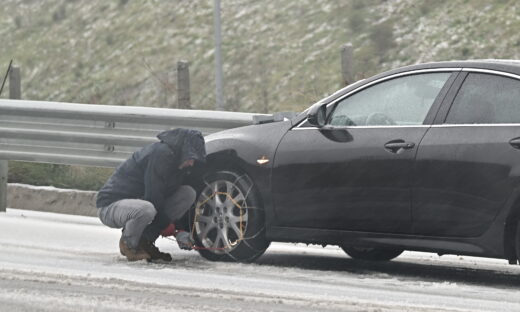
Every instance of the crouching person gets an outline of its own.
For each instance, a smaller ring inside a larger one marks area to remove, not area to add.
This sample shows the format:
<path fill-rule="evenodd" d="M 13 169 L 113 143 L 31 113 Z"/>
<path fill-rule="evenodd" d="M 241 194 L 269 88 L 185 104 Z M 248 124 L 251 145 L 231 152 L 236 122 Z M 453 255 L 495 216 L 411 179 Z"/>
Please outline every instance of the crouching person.
<path fill-rule="evenodd" d="M 153 143 L 135 152 L 132 156 L 119 166 L 98 193 L 97 200 L 98 215 L 103 224 L 113 228 L 122 228 L 122 235 L 119 243 L 120 251 L 129 261 L 146 260 L 159 260 L 172 261 L 171 254 L 160 252 L 155 245 L 155 241 L 159 236 L 162 230 L 181 218 L 192 206 L 196 198 L 196 192 L 191 186 L 185 185 L 185 179 L 189 168 L 200 162 L 205 162 L 206 155 L 204 138 L 199 131 L 179 128 L 162 132 L 157 136 L 161 142 Z M 184 231 L 183 235 L 178 235 L 177 240 L 181 248 L 190 249 L 193 245 L 190 236 Z"/>

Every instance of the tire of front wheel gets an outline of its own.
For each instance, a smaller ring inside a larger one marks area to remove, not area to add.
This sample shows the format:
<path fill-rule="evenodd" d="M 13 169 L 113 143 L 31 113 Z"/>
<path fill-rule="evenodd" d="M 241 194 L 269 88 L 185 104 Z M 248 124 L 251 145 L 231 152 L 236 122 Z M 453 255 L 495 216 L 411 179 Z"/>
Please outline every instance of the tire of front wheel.
<path fill-rule="evenodd" d="M 343 246 L 341 247 L 351 258 L 359 260 L 378 261 L 388 261 L 393 259 L 399 256 L 404 250 L 400 249 L 386 248 L 362 248 L 350 246 Z"/>
<path fill-rule="evenodd" d="M 517 226 L 515 236 L 515 240 L 514 245 L 515 247 L 516 257 L 519 261 L 520 259 L 520 220 L 517 224 Z"/>
<path fill-rule="evenodd" d="M 243 234 L 243 238 L 230 250 L 225 252 L 212 250 L 211 248 L 198 250 L 199 254 L 206 259 L 212 261 L 252 262 L 262 255 L 271 243 L 265 239 L 265 220 L 263 207 L 259 197 L 252 181 L 247 175 L 238 173 L 233 171 L 222 171 L 213 171 L 204 176 L 204 182 L 198 190 L 198 197 L 196 203 L 196 207 L 207 199 L 203 193 L 204 189 L 219 181 L 224 182 L 230 182 L 246 196 L 242 204 L 247 210 L 247 223 Z M 198 237 L 197 231 L 193 231 L 196 245 L 201 248 L 208 248 L 202 242 L 202 238 Z M 197 217 L 196 218 L 194 213 L 195 222 Z"/>

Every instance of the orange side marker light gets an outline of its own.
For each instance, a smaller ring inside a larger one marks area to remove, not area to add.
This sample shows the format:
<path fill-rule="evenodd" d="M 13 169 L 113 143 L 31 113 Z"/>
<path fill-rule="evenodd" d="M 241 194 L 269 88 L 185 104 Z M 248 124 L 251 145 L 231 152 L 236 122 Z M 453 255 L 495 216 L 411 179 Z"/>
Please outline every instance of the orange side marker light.
<path fill-rule="evenodd" d="M 268 160 L 266 156 L 262 156 L 261 158 L 257 160 L 257 163 L 261 165 L 267 164 L 270 160 L 269 159 Z"/>

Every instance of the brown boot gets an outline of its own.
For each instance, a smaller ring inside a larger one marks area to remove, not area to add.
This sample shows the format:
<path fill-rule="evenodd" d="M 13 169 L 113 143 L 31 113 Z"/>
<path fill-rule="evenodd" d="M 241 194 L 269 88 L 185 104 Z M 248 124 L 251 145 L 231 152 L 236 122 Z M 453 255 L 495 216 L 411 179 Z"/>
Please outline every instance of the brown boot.
<path fill-rule="evenodd" d="M 151 258 L 150 254 L 143 250 L 139 247 L 136 249 L 131 248 L 126 244 L 122 238 L 121 237 L 119 244 L 121 254 L 125 256 L 128 260 L 129 261 L 150 260 Z"/>
<path fill-rule="evenodd" d="M 161 252 L 152 242 L 148 242 L 147 240 L 143 239 L 142 238 L 139 244 L 139 248 L 149 254 L 151 258 L 149 259 L 154 260 L 161 260 L 169 262 L 173 260 L 170 254 Z"/>

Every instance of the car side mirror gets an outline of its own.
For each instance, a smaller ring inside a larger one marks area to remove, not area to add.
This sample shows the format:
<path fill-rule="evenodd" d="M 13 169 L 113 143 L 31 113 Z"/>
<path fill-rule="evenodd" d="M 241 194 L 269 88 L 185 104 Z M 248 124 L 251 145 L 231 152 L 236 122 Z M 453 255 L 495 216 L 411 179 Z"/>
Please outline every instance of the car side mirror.
<path fill-rule="evenodd" d="M 320 128 L 324 126 L 326 122 L 326 112 L 327 108 L 326 105 L 316 105 L 312 107 L 311 108 L 307 116 L 308 120 L 308 122 L 312 125 L 317 127 Z"/>

